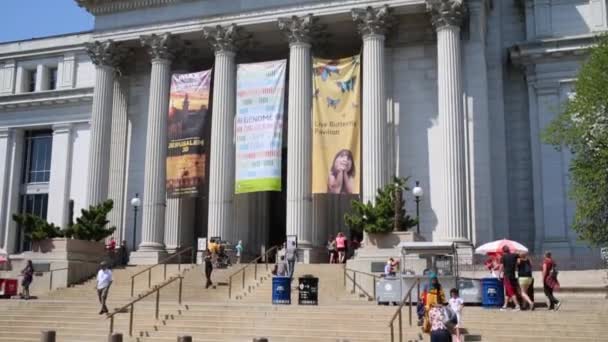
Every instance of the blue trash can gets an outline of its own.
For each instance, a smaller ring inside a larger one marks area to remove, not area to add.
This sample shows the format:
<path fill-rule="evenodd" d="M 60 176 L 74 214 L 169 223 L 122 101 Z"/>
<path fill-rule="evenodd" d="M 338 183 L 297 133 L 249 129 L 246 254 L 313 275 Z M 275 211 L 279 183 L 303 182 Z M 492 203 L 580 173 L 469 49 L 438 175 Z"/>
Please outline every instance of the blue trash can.
<path fill-rule="evenodd" d="M 501 279 L 495 278 L 484 278 L 481 280 L 482 284 L 482 307 L 502 307 L 504 304 L 504 291 L 503 284 Z"/>
<path fill-rule="evenodd" d="M 277 277 L 272 277 L 272 304 L 291 304 L 291 277 Z"/>

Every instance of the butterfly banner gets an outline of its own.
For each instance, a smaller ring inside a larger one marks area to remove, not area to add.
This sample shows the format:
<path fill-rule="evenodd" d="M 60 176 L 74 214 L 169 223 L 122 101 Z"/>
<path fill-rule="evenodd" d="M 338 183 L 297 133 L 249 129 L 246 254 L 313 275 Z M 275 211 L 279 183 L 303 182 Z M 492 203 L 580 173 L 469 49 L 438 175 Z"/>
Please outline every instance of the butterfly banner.
<path fill-rule="evenodd" d="M 360 89 L 360 55 L 336 60 L 313 58 L 313 180 L 313 193 L 358 194 L 360 190 Z"/>
<path fill-rule="evenodd" d="M 286 60 L 259 63 L 239 64 L 237 68 L 237 100 L 235 124 L 236 156 L 235 194 L 263 191 L 281 191 L 281 171 L 282 137 L 285 89 Z"/>
<path fill-rule="evenodd" d="M 201 195 L 201 188 L 204 183 L 207 158 L 205 141 L 203 137 L 208 112 L 211 74 L 211 70 L 201 72 L 172 75 L 168 116 L 168 146 L 166 164 L 166 181 L 167 197 L 173 198 L 186 197 L 195 197 Z"/>

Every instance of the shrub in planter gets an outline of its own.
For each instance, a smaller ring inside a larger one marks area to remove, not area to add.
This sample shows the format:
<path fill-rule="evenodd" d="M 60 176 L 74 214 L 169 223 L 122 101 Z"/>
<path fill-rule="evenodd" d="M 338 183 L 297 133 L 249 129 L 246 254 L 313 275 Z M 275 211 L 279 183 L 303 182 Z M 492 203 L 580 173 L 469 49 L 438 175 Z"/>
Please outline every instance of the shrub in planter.
<path fill-rule="evenodd" d="M 100 241 L 113 234 L 117 227 L 106 227 L 110 221 L 107 218 L 108 213 L 113 209 L 113 200 L 106 200 L 106 201 L 94 206 L 89 206 L 89 209 L 82 209 L 80 217 L 76 219 L 76 223 L 67 228 L 64 232 L 65 236 L 80 240 L 93 241 Z"/>
<path fill-rule="evenodd" d="M 406 185 L 408 178 L 395 177 L 392 183 L 387 184 L 384 188 L 378 189 L 375 204 L 370 202 L 366 203 L 355 199 L 352 203 L 352 213 L 347 213 L 344 217 L 346 225 L 352 230 L 375 234 L 382 233 L 389 233 L 393 231 L 405 231 L 417 225 L 417 219 L 412 218 L 406 213 L 405 206 L 405 202 L 401 196 L 410 190 Z"/>
<path fill-rule="evenodd" d="M 65 233 L 60 228 L 35 215 L 29 214 L 13 214 L 12 219 L 24 229 L 24 234 L 27 239 L 33 242 L 43 241 L 41 240 L 63 237 Z"/>

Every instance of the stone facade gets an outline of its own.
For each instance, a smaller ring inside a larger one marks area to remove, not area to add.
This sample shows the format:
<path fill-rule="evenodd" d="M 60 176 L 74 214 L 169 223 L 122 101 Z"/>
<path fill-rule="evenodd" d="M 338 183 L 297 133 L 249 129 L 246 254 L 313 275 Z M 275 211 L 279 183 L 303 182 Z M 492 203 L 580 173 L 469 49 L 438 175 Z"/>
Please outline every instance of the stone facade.
<path fill-rule="evenodd" d="M 79 4 L 97 16 L 93 32 L 0 44 L 0 245 L 12 253 L 19 252 L 18 231 L 10 216 L 22 208 L 22 195 L 38 189 L 48 195 L 47 219 L 61 226 L 68 223 L 71 203 L 74 212 L 102 198 L 111 197 L 117 207 L 110 216 L 119 238 L 141 247 L 137 255 L 141 263 L 154 262 L 160 255 L 193 245 L 196 236 L 219 235 L 231 241 L 243 240 L 249 253 L 259 253 L 259 248 L 280 242 L 286 233 L 297 235 L 307 248 L 322 247 L 328 235 L 345 230 L 342 218 L 353 196 L 310 195 L 309 168 L 296 168 L 299 160 L 310 158 L 309 123 L 300 116 L 309 111 L 310 90 L 296 90 L 309 84 L 310 55 L 337 57 L 363 52 L 363 94 L 363 198 L 373 199 L 373 188 L 383 184 L 393 175 L 410 176 L 426 189 L 421 202 L 421 232 L 426 239 L 451 240 L 473 245 L 504 237 L 521 241 L 538 253 L 549 248 L 559 255 L 574 257 L 594 252 L 578 241 L 569 226 L 575 209 L 568 199 L 568 154 L 541 143 L 539 134 L 571 91 L 578 70 L 596 33 L 608 31 L 606 0 L 432 0 L 399 0 L 390 2 L 371 0 L 303 0 L 242 2 L 203 0 L 94 1 L 78 0 Z M 235 63 L 280 59 L 291 60 L 284 160 L 284 192 L 233 195 L 234 149 L 231 140 Z M 170 72 L 197 71 L 216 66 L 208 196 L 198 200 L 166 200 L 162 185 L 164 126 L 156 121 L 166 115 L 167 76 Z M 41 128 L 52 132 L 51 177 L 44 185 L 23 183 L 26 135 Z M 143 201 L 134 236 L 131 197 L 138 192 Z M 56 86 L 48 88 L 52 70 L 56 70 Z M 36 77 L 33 92 L 27 91 L 33 70 Z M 407 210 L 415 213 L 415 201 L 408 197 Z"/>

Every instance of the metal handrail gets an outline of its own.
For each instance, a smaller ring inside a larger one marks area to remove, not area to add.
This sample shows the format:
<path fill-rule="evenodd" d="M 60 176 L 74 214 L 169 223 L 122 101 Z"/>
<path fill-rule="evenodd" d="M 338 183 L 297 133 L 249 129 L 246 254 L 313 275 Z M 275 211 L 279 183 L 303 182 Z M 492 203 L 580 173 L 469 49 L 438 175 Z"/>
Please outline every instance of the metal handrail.
<path fill-rule="evenodd" d="M 53 269 L 49 270 L 49 291 L 52 291 L 53 279 L 53 274 L 55 271 L 59 271 L 68 270 L 70 269 L 66 267 L 66 268 Z"/>
<path fill-rule="evenodd" d="M 365 295 L 367 296 L 369 300 L 376 300 L 376 281 L 380 276 L 370 273 L 355 270 L 344 267 L 344 286 L 346 288 L 347 278 L 352 280 L 352 288 L 351 293 L 355 293 L 357 288 Z M 361 285 L 357 283 L 357 274 L 365 275 L 366 276 L 371 277 L 372 281 L 373 281 L 372 286 L 373 295 L 370 295 Z M 348 275 L 348 271 L 353 273 L 352 277 Z"/>
<path fill-rule="evenodd" d="M 254 279 L 257 280 L 257 269 L 258 261 L 263 258 L 265 265 L 267 271 L 268 269 L 268 262 L 269 256 L 271 251 L 278 250 L 278 246 L 274 246 L 266 251 L 264 254 L 256 258 L 248 263 L 243 267 L 238 270 L 229 276 L 228 291 L 228 298 L 231 299 L 232 297 L 232 279 L 238 274 L 242 272 L 242 289 L 246 288 L 245 287 L 245 281 L 246 269 L 250 266 L 254 264 Z"/>
<path fill-rule="evenodd" d="M 403 341 L 402 316 L 402 310 L 407 300 L 409 308 L 409 326 L 412 327 L 412 292 L 415 286 L 417 286 L 417 292 L 419 297 L 420 291 L 420 279 L 418 278 L 411 286 L 402 300 L 399 306 L 389 322 L 390 333 L 391 335 L 391 342 L 394 342 L 394 321 L 398 316 L 399 322 L 398 320 L 399 334 L 399 342 Z M 421 299 L 418 298 L 417 301 Z"/>
<path fill-rule="evenodd" d="M 136 303 L 153 294 L 156 293 L 155 306 L 155 317 L 158 321 L 159 315 L 160 290 L 170 284 L 178 280 L 179 280 L 178 300 L 178 304 L 181 305 L 182 303 L 182 296 L 183 276 L 179 275 L 175 277 L 171 277 L 163 283 L 157 285 L 152 289 L 146 293 L 138 296 L 138 297 L 127 304 L 119 308 L 114 310 L 112 313 L 108 314 L 106 318 L 110 320 L 109 334 L 111 335 L 114 330 L 114 316 L 125 311 L 128 308 L 130 313 L 129 324 L 129 336 L 133 336 L 134 307 Z"/>
<path fill-rule="evenodd" d="M 192 247 L 188 247 L 166 258 L 161 260 L 158 264 L 152 265 L 136 273 L 131 276 L 131 297 L 134 297 L 134 292 L 135 278 L 143 273 L 148 272 L 148 288 L 152 287 L 151 281 L 152 279 L 152 269 L 158 266 L 163 265 L 164 269 L 163 274 L 163 280 L 167 280 L 167 262 L 172 260 L 178 256 L 178 272 L 181 272 L 181 263 L 182 255 L 188 252 L 192 252 L 191 259 L 191 264 L 194 264 L 196 256 L 195 254 L 196 250 Z"/>

